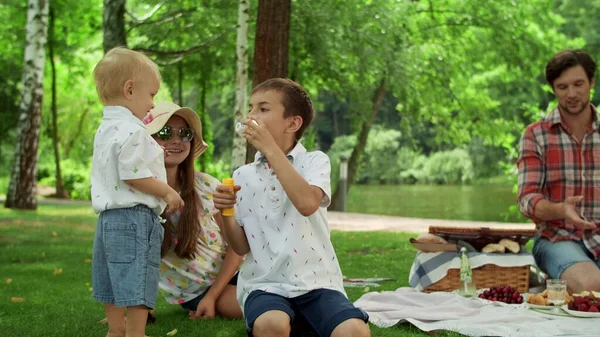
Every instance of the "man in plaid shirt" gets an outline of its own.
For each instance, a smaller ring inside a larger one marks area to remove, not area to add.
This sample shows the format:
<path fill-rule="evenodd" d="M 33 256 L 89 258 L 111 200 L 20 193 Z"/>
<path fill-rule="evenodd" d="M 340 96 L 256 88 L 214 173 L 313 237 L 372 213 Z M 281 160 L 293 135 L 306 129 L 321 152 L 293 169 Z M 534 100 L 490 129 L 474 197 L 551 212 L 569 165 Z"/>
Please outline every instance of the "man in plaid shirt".
<path fill-rule="evenodd" d="M 535 222 L 538 229 L 533 248 L 533 254 L 537 263 L 550 277 L 567 280 L 567 286 L 572 293 L 587 290 L 600 290 L 600 226 L 600 175 L 600 124 L 595 107 L 590 104 L 590 92 L 594 85 L 595 63 L 587 53 L 581 50 L 565 50 L 554 56 L 545 67 L 546 79 L 558 99 L 558 106 L 543 119 L 528 126 L 520 139 L 518 166 L 518 202 L 521 213 Z"/>

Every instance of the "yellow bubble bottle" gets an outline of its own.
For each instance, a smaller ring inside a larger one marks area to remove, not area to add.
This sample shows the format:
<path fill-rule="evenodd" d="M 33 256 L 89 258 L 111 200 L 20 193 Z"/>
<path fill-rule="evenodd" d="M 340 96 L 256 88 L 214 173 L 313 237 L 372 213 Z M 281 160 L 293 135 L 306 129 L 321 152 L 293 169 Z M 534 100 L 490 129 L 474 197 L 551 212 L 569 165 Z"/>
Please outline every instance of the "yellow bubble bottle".
<path fill-rule="evenodd" d="M 222 181 L 222 183 L 224 186 L 231 187 L 231 188 L 233 192 L 234 183 L 234 179 L 232 178 L 223 178 Z M 222 215 L 225 216 L 234 216 L 234 208 L 228 208 L 222 210 Z"/>

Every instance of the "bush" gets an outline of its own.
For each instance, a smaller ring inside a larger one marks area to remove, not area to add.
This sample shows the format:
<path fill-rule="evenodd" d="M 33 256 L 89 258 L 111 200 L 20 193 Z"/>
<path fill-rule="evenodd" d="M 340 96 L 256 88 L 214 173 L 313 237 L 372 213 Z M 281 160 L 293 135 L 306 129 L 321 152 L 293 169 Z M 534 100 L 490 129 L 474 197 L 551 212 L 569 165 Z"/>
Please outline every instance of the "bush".
<path fill-rule="evenodd" d="M 361 167 L 358 182 L 377 182 L 381 184 L 396 184 L 400 182 L 400 177 L 399 173 L 403 169 L 398 165 L 399 151 L 399 140 L 402 133 L 396 130 L 386 129 L 379 127 L 374 127 L 369 133 L 367 145 L 363 154 L 364 160 L 362 160 L 363 166 Z"/>
<path fill-rule="evenodd" d="M 231 177 L 231 162 L 225 162 L 222 158 L 217 161 L 214 161 L 207 163 L 207 166 L 204 172 L 214 177 L 220 181 L 224 178 Z M 197 165 L 196 167 L 197 171 L 198 169 Z M 225 158 L 230 159 L 231 158 Z"/>
<path fill-rule="evenodd" d="M 474 179 L 473 163 L 469 152 L 463 149 L 433 153 L 427 157 L 407 147 L 400 147 L 401 132 L 394 130 L 386 129 L 376 125 L 370 132 L 366 148 L 359 163 L 353 183 L 404 184 L 426 183 L 445 184 L 468 184 Z M 332 166 L 331 181 L 334 186 L 339 178 L 339 168 L 340 156 L 344 154 L 350 156 L 357 142 L 357 137 L 354 135 L 337 137 L 328 152 Z"/>
<path fill-rule="evenodd" d="M 470 183 L 473 178 L 473 166 L 468 152 L 463 149 L 453 149 L 455 150 L 438 152 L 431 155 L 424 166 L 425 182 L 439 184 L 461 184 Z"/>
<path fill-rule="evenodd" d="M 79 200 L 91 200 L 90 182 L 91 168 L 82 163 L 72 159 L 66 159 L 61 161 L 61 173 L 65 190 L 69 192 L 71 198 Z M 40 165 L 38 172 L 38 183 L 49 186 L 56 186 L 56 172 L 54 164 L 47 162 Z"/>

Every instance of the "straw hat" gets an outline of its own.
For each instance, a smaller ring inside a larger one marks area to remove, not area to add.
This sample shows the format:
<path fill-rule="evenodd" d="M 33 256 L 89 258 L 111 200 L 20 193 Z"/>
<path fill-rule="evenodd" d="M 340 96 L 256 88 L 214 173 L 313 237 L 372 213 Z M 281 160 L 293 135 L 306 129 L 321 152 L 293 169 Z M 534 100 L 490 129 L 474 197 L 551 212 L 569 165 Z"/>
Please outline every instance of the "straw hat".
<path fill-rule="evenodd" d="M 144 119 L 143 122 L 148 132 L 153 135 L 161 130 L 173 114 L 181 117 L 185 120 L 189 127 L 193 129 L 194 133 L 193 146 L 193 154 L 194 158 L 198 157 L 208 148 L 207 144 L 203 141 L 202 134 L 202 127 L 201 122 L 197 113 L 191 109 L 186 107 L 181 107 L 174 103 L 170 102 L 161 102 L 156 104 L 154 108 L 150 112 Z"/>

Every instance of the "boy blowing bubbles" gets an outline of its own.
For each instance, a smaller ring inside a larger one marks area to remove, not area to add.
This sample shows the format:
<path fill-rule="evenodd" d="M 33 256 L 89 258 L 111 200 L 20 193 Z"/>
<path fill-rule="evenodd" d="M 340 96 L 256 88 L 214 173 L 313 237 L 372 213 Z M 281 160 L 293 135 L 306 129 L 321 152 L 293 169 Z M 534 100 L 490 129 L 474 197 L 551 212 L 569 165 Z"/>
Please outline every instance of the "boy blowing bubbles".
<path fill-rule="evenodd" d="M 94 69 L 94 78 L 98 94 L 104 106 L 103 119 L 94 138 L 94 150 L 92 162 L 91 188 L 92 204 L 95 212 L 99 214 L 94 242 L 92 270 L 93 298 L 104 304 L 109 327 L 108 337 L 144 337 L 148 310 L 154 307 L 157 295 L 161 246 L 164 231 L 158 217 L 166 207 L 168 212 L 181 208 L 184 204 L 179 194 L 167 184 L 163 150 L 147 132 L 142 121 L 145 116 L 154 106 L 153 100 L 159 89 L 161 77 L 157 65 L 143 54 L 123 48 L 115 48 L 108 52 Z M 125 308 L 127 308 L 127 319 L 125 322 Z"/>
<path fill-rule="evenodd" d="M 255 157 L 255 162 L 239 168 L 233 175 L 237 185 L 233 189 L 219 184 L 214 195 L 214 205 L 220 210 L 236 206 L 235 217 L 224 217 L 226 237 L 234 251 L 240 255 L 248 254 L 239 273 L 237 296 L 243 310 L 249 337 L 289 336 L 296 315 L 307 322 L 313 332 L 322 337 L 369 337 L 368 315 L 348 300 L 343 287 L 342 274 L 329 236 L 326 209 L 330 202 L 330 164 L 328 156 L 319 151 L 308 152 L 298 141 L 312 120 L 314 113 L 311 100 L 301 86 L 288 79 L 275 78 L 265 81 L 254 88 L 250 101 L 250 114 L 244 123 L 247 127 L 243 136 L 259 151 Z"/>

